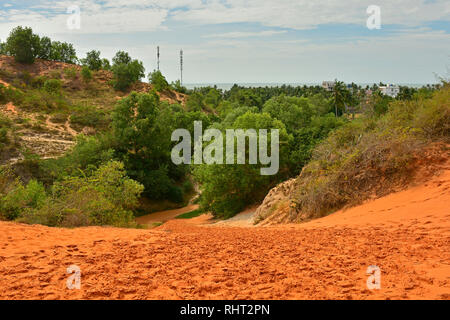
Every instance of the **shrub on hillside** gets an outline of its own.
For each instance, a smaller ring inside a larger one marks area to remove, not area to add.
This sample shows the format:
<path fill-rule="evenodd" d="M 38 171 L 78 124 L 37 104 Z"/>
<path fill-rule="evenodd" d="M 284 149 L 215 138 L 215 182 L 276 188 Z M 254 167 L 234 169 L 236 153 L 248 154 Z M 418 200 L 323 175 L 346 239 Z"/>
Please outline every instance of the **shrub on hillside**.
<path fill-rule="evenodd" d="M 45 36 L 41 38 L 40 39 L 40 46 L 38 54 L 38 58 L 48 60 L 50 60 L 52 53 L 52 42 L 50 38 Z"/>
<path fill-rule="evenodd" d="M 292 199 L 296 205 L 297 219 L 303 220 L 322 216 L 347 206 L 358 204 L 375 194 L 384 195 L 390 192 L 396 187 L 404 185 L 411 178 L 415 159 L 419 158 L 431 140 L 448 140 L 450 136 L 450 92 L 448 84 L 441 91 L 435 93 L 431 99 L 420 99 L 408 101 L 398 101 L 391 104 L 387 113 L 379 119 L 369 118 L 358 120 L 350 123 L 339 129 L 316 148 L 313 159 L 303 170 L 297 181 L 296 191 Z"/>
<path fill-rule="evenodd" d="M 108 134 L 99 136 L 94 137 L 79 135 L 77 138 L 77 142 L 73 149 L 72 149 L 63 156 L 56 159 L 51 159 L 40 163 L 41 168 L 44 173 L 43 178 L 46 184 L 50 185 L 56 181 L 68 176 L 81 176 L 85 174 L 89 175 L 104 163 L 114 160 L 114 151 L 112 147 L 113 144 Z"/>
<path fill-rule="evenodd" d="M 162 92 L 169 89 L 169 85 L 167 81 L 160 71 L 158 70 L 159 71 L 154 70 L 153 72 L 148 75 L 150 83 L 151 84 L 152 84 L 155 90 L 159 92 Z"/>
<path fill-rule="evenodd" d="M 46 193 L 42 184 L 34 180 L 32 180 L 25 186 L 6 169 L 2 169 L 0 172 L 0 218 L 7 220 L 14 220 L 21 214 L 25 212 L 40 208 L 44 204 L 46 197 Z M 4 185 L 8 183 L 8 187 Z"/>
<path fill-rule="evenodd" d="M 38 89 L 43 87 L 46 80 L 47 82 L 48 78 L 45 76 L 37 76 L 32 79 L 31 84 L 32 87 Z"/>
<path fill-rule="evenodd" d="M 76 79 L 78 75 L 78 72 L 76 68 L 74 67 L 70 67 L 72 68 L 65 68 L 63 72 L 66 77 L 72 80 Z"/>
<path fill-rule="evenodd" d="M 101 69 L 102 65 L 102 61 L 100 57 L 100 51 L 93 50 L 88 52 L 87 51 L 86 58 L 80 60 L 83 66 L 87 66 L 90 70 L 92 70 L 96 71 Z"/>
<path fill-rule="evenodd" d="M 111 65 L 108 59 L 104 58 L 102 60 L 102 64 L 101 69 L 105 70 L 109 70 L 111 69 Z"/>
<path fill-rule="evenodd" d="M 113 65 L 111 69 L 113 73 L 114 77 L 113 81 L 113 85 L 116 90 L 125 91 L 133 84 L 140 80 L 144 75 L 145 69 L 141 61 L 136 60 L 132 60 L 127 53 L 123 52 L 118 52 L 113 59 Z"/>
<path fill-rule="evenodd" d="M 60 80 L 56 79 L 49 79 L 44 82 L 44 86 L 43 87 L 46 92 L 50 94 L 59 95 L 61 92 L 62 84 Z"/>
<path fill-rule="evenodd" d="M 51 51 L 50 55 L 49 60 L 58 61 L 67 63 L 74 64 L 78 61 L 78 59 L 76 55 L 76 51 L 74 48 L 72 44 L 64 42 L 54 41 L 53 41 L 51 45 Z"/>
<path fill-rule="evenodd" d="M 92 73 L 89 67 L 87 66 L 83 66 L 81 73 L 83 81 L 87 84 L 88 83 L 92 80 L 93 76 L 92 77 Z"/>
<path fill-rule="evenodd" d="M 109 119 L 104 111 L 96 109 L 95 107 L 85 107 L 83 108 L 78 108 L 71 114 L 70 121 L 77 129 L 81 129 L 84 127 L 91 127 L 99 129 L 105 129 L 109 123 Z"/>
<path fill-rule="evenodd" d="M 73 177 L 67 177 L 62 181 L 54 184 L 51 195 L 40 208 L 27 212 L 21 216 L 20 221 L 32 224 L 43 224 L 49 226 L 75 227 L 93 225 L 108 225 L 120 227 L 129 227 L 135 225 L 132 210 L 137 204 L 138 198 L 143 190 L 143 186 L 127 177 L 122 162 L 110 162 L 97 169 L 91 176 Z"/>

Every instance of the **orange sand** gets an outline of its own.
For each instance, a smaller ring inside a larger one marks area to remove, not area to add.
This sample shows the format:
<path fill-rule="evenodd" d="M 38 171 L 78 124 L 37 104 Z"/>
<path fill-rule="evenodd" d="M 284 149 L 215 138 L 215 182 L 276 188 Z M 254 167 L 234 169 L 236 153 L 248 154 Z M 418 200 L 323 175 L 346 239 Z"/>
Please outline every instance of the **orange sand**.
<path fill-rule="evenodd" d="M 10 112 L 14 114 L 18 114 L 18 113 L 15 106 L 10 102 L 6 105 L 6 111 Z"/>
<path fill-rule="evenodd" d="M 170 221 L 157 229 L 147 230 L 134 230 L 94 227 L 71 230 L 32 226 L 4 222 L 0 223 L 0 293 L 1 299 L 426 299 L 450 299 L 450 170 L 427 183 L 306 224 L 259 228 L 201 225 L 208 222 L 204 216 L 188 221 Z M 66 285 L 66 268 L 74 263 L 81 268 L 81 290 L 67 290 Z M 370 291 L 366 287 L 366 270 L 369 265 L 378 265 L 381 270 L 381 290 Z"/>

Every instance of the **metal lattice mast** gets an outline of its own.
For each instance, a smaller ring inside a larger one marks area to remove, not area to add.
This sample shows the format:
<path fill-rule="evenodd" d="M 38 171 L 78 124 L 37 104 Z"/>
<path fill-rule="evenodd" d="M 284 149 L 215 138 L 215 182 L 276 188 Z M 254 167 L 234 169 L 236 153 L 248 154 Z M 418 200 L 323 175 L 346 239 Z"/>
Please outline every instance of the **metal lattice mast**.
<path fill-rule="evenodd" d="M 180 83 L 182 86 L 183 82 L 183 51 L 181 48 L 180 53 L 180 66 L 181 76 Z"/>
<path fill-rule="evenodd" d="M 157 70 L 160 71 L 160 48 L 158 45 L 157 50 Z"/>

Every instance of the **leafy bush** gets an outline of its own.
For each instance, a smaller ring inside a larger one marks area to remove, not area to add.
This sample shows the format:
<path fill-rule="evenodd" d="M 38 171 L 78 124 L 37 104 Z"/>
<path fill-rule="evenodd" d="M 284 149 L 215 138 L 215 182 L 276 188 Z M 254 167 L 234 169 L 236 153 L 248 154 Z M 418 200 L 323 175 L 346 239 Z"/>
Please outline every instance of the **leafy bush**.
<path fill-rule="evenodd" d="M 172 90 L 176 91 L 180 93 L 186 94 L 187 92 L 187 88 L 183 86 L 182 85 L 180 80 L 176 80 L 175 82 L 172 82 L 170 86 L 171 86 Z"/>
<path fill-rule="evenodd" d="M 19 221 L 33 224 L 37 223 L 52 226 L 75 227 L 91 225 L 108 225 L 120 227 L 126 227 L 135 226 L 132 210 L 137 204 L 138 198 L 143 190 L 143 186 L 125 176 L 123 164 L 119 162 L 109 162 L 98 169 L 91 176 L 81 177 L 69 177 L 60 182 L 55 183 L 52 189 L 52 194 L 39 209 L 24 213 Z"/>
<path fill-rule="evenodd" d="M 109 118 L 108 120 L 107 115 L 105 112 L 94 107 L 80 107 L 71 114 L 70 120 L 71 124 L 72 124 L 81 129 L 86 126 L 95 128 L 102 129 L 106 128 L 109 123 Z"/>
<path fill-rule="evenodd" d="M 76 68 L 74 67 L 70 68 L 66 68 L 64 69 L 64 73 L 66 77 L 72 80 L 76 79 L 78 75 L 78 72 Z"/>
<path fill-rule="evenodd" d="M 167 81 L 160 71 L 159 70 L 157 71 L 155 70 L 151 73 L 150 73 L 148 77 L 149 77 L 150 84 L 152 84 L 155 90 L 159 92 L 165 91 L 165 90 L 169 89 L 169 85 Z"/>
<path fill-rule="evenodd" d="M 34 88 L 38 89 L 43 87 L 46 80 L 47 82 L 48 78 L 45 76 L 37 76 L 32 79 L 31 86 Z"/>
<path fill-rule="evenodd" d="M 108 135 L 104 135 L 96 137 L 88 137 L 81 135 L 77 137 L 77 142 L 73 149 L 68 152 L 62 157 L 55 159 L 50 159 L 41 163 L 41 168 L 44 172 L 43 176 L 45 180 L 46 184 L 50 185 L 56 181 L 68 176 L 78 176 L 86 174 L 90 174 L 103 164 L 114 159 L 114 151 L 112 148 L 113 144 Z"/>
<path fill-rule="evenodd" d="M 62 84 L 60 80 L 56 79 L 49 79 L 44 82 L 44 86 L 43 87 L 46 92 L 53 95 L 57 95 L 61 94 L 61 92 Z"/>
<path fill-rule="evenodd" d="M 21 214 L 27 211 L 41 208 L 47 198 L 45 190 L 42 184 L 32 179 L 25 187 L 17 178 L 13 180 L 12 175 L 2 171 L 0 180 L 9 180 L 10 185 L 6 191 L 4 187 L 0 195 L 0 217 L 7 220 L 14 220 Z"/>
<path fill-rule="evenodd" d="M 89 67 L 88 66 L 84 66 L 82 69 L 81 73 L 83 81 L 86 83 L 89 83 L 92 79 L 93 78 L 92 73 Z"/>

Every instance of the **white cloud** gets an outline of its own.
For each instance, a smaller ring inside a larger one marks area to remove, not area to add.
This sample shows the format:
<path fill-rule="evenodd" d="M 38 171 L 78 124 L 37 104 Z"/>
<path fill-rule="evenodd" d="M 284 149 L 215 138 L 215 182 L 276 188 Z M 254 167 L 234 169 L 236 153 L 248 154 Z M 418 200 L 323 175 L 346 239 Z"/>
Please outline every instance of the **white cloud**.
<path fill-rule="evenodd" d="M 375 3 L 371 0 L 315 0 L 197 0 L 77 0 L 77 4 L 82 8 L 81 30 L 69 31 L 66 26 L 67 9 L 74 1 L 46 1 L 25 9 L 0 7 L 0 37 L 3 41 L 11 29 L 18 25 L 27 25 L 40 34 L 50 35 L 53 39 L 73 42 L 80 56 L 94 48 L 102 51 L 102 55 L 111 58 L 119 48 L 128 51 L 132 56 L 143 60 L 148 71 L 155 67 L 155 48 L 159 44 L 163 52 L 162 61 L 162 70 L 171 81 L 177 79 L 179 74 L 179 51 L 181 46 L 185 53 L 185 82 L 319 82 L 323 80 L 339 78 L 345 81 L 366 82 L 420 82 L 433 81 L 433 72 L 443 72 L 449 63 L 450 37 L 446 32 L 433 31 L 424 27 L 426 21 L 450 21 L 450 2 L 446 0 L 399 0 L 395 1 L 379 0 Z M 339 40 L 322 38 L 320 42 L 305 33 L 305 38 L 295 37 L 297 33 L 284 31 L 288 29 L 312 29 L 324 24 L 358 24 L 365 27 L 367 17 L 366 9 L 371 3 L 381 6 L 382 24 L 397 24 L 396 32 L 377 31 L 376 36 L 364 37 L 344 31 Z M 204 35 L 210 24 L 236 23 L 240 22 L 252 24 L 252 29 L 241 30 L 237 25 L 211 27 L 210 34 Z M 184 26 L 203 26 L 201 34 L 183 31 Z M 254 30 L 255 24 L 264 26 L 275 30 Z M 136 32 L 146 31 L 145 39 Z M 285 33 L 282 37 L 269 37 Z"/>
<path fill-rule="evenodd" d="M 149 2 L 147 1 L 132 0 L 134 4 L 125 8 L 121 5 L 125 2 L 117 1 L 113 6 L 107 3 L 102 5 L 96 1 L 90 0 L 83 0 L 75 2 L 68 1 L 46 2 L 29 9 L 23 10 L 17 10 L 13 9 L 0 11 L 0 37 L 5 37 L 7 32 L 16 26 L 21 25 L 32 27 L 36 32 L 47 35 L 64 34 L 97 34 L 120 33 L 146 32 L 158 30 L 163 28 L 163 24 L 167 18 L 169 10 L 164 8 L 154 6 L 146 7 L 140 7 L 139 3 Z M 70 15 L 65 11 L 74 4 L 79 5 L 81 12 L 81 28 L 77 30 L 69 30 L 67 27 L 67 20 Z"/>
<path fill-rule="evenodd" d="M 82 28 L 76 33 L 128 33 L 144 31 L 154 31 L 160 29 L 169 18 L 186 23 L 197 25 L 201 25 L 244 22 L 249 23 L 258 23 L 265 26 L 298 29 L 311 29 L 323 24 L 356 24 L 365 25 L 367 18 L 366 9 L 374 0 L 349 0 L 345 1 L 337 0 L 318 0 L 314 1 L 306 0 L 207 0 L 85 0 L 71 1 L 46 1 L 24 10 L 15 10 L 7 8 L 0 10 L 0 30 L 9 30 L 11 26 L 22 25 L 29 25 L 49 34 L 67 33 L 66 22 L 67 16 L 66 9 L 75 3 L 81 7 Z M 378 0 L 378 4 L 381 8 L 382 24 L 398 24 L 406 26 L 418 26 L 427 21 L 440 20 L 450 21 L 450 2 L 446 0 L 436 0 L 432 2 L 425 0 Z M 226 35 L 226 37 L 241 37 L 238 33 Z M 5 36 L 0 31 L 0 36 Z"/>
<path fill-rule="evenodd" d="M 344 23 L 349 24 L 365 24 L 368 17 L 366 10 L 369 5 L 373 4 L 373 0 L 348 0 L 344 1 L 338 0 L 321 1 L 299 0 L 294 1 L 290 0 L 246 0 L 211 0 L 206 2 L 200 7 L 191 10 L 177 12 L 174 16 L 177 20 L 200 24 L 207 24 L 249 22 L 260 23 L 266 26 L 272 26 L 296 29 L 310 29 L 322 24 Z M 383 24 L 397 24 L 415 26 L 427 21 L 440 20 L 450 21 L 450 2 L 446 0 L 436 0 L 432 2 L 424 0 L 399 0 L 395 1 L 385 0 L 377 0 L 378 4 L 381 8 L 382 20 Z"/>
<path fill-rule="evenodd" d="M 277 31 L 269 30 L 271 31 L 251 32 L 232 32 L 216 34 L 212 34 L 204 36 L 202 37 L 205 38 L 241 38 L 260 37 L 264 37 L 282 34 L 288 32 L 286 31 Z"/>

